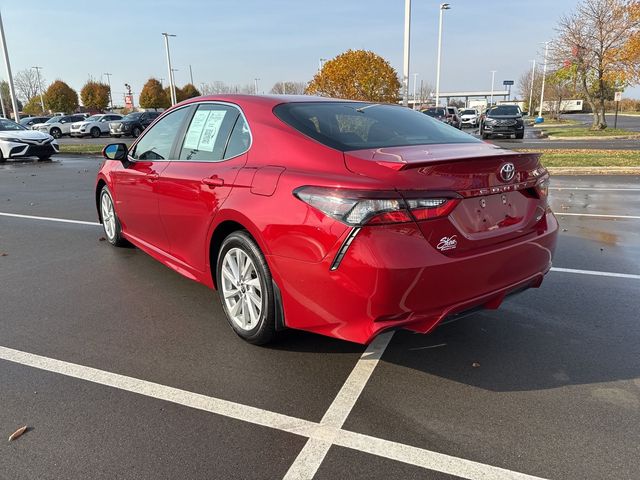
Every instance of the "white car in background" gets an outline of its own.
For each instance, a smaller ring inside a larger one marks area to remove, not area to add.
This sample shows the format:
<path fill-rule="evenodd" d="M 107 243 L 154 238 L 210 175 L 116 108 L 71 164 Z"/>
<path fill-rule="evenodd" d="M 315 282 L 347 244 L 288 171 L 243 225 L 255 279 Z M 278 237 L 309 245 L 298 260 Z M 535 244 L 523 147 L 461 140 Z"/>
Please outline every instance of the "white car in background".
<path fill-rule="evenodd" d="M 118 114 L 97 114 L 78 122 L 72 123 L 70 129 L 70 136 L 74 136 L 83 137 L 90 134 L 93 138 L 97 138 L 104 134 L 109 134 L 109 122 L 113 121 L 122 120 L 123 116 Z"/>
<path fill-rule="evenodd" d="M 461 123 L 462 127 L 469 126 L 475 128 L 479 126 L 480 120 L 480 114 L 478 110 L 474 109 L 465 109 L 460 111 Z"/>
<path fill-rule="evenodd" d="M 6 119 L 0 118 L 0 162 L 3 162 L 11 158 L 32 157 L 38 157 L 39 160 L 45 160 L 58 153 L 59 149 L 57 142 L 51 135 L 42 132 L 30 130 L 10 120 Z"/>
<path fill-rule="evenodd" d="M 45 123 L 34 125 L 31 130 L 36 130 L 50 135 L 57 139 L 70 133 L 71 124 L 75 122 L 84 121 L 85 119 L 84 115 L 78 114 L 73 115 L 55 116 L 51 118 Z"/>

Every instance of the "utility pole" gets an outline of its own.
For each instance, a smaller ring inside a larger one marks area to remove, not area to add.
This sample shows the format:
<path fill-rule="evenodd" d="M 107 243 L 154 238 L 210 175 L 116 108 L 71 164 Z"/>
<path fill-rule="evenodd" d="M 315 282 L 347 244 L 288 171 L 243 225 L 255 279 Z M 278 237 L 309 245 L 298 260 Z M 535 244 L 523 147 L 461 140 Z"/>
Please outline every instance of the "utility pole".
<path fill-rule="evenodd" d="M 410 26 L 411 4 L 411 0 L 405 0 L 404 36 L 404 43 L 403 66 L 403 105 L 408 108 L 408 93 L 409 71 L 410 45 Z"/>
<path fill-rule="evenodd" d="M 436 108 L 439 104 L 440 88 L 440 79 L 441 59 L 442 39 L 443 17 L 444 10 L 450 9 L 450 5 L 447 3 L 443 3 L 440 5 L 439 24 L 438 49 L 437 58 L 437 64 L 436 87 Z"/>
<path fill-rule="evenodd" d="M 536 60 L 534 59 L 530 61 L 532 62 L 531 86 L 530 88 L 529 107 L 529 116 L 531 116 L 533 108 L 533 92 L 535 76 L 536 64 Z"/>
<path fill-rule="evenodd" d="M 192 68 L 191 64 L 189 65 L 190 77 L 191 85 L 194 85 L 193 75 Z"/>
<path fill-rule="evenodd" d="M 113 75 L 110 73 L 104 73 L 103 76 L 104 74 L 107 78 L 108 79 L 109 91 L 110 108 L 111 110 L 113 109 L 113 105 L 112 94 L 110 78 Z"/>
<path fill-rule="evenodd" d="M 547 66 L 547 57 L 548 53 L 549 41 L 546 41 L 545 44 L 544 65 L 543 70 L 543 74 L 541 92 L 540 103 L 539 114 L 539 118 L 542 118 L 543 109 L 544 93 L 546 76 Z"/>
<path fill-rule="evenodd" d="M 7 74 L 8 79 L 9 91 L 12 103 L 14 114 L 14 118 L 17 123 L 20 120 L 17 101 L 15 94 L 13 81 L 10 64 L 6 42 L 3 23 L 2 18 L 0 13 L 0 40 L 2 44 L 3 51 Z"/>
<path fill-rule="evenodd" d="M 255 95 L 258 95 L 258 81 L 261 79 L 259 78 L 254 78 L 254 89 Z"/>
<path fill-rule="evenodd" d="M 494 89 L 495 73 L 498 71 L 493 70 L 491 71 L 492 75 L 491 92 L 489 107 L 490 106 L 493 104 L 494 93 Z"/>
<path fill-rule="evenodd" d="M 45 111 L 43 96 L 42 86 L 40 78 L 40 70 L 44 67 L 38 66 L 31 67 L 36 70 L 37 74 L 38 89 L 41 103 L 42 112 L 44 113 Z"/>
<path fill-rule="evenodd" d="M 173 76 L 173 70 L 171 64 L 170 52 L 169 47 L 169 37 L 176 37 L 176 34 L 170 34 L 165 32 L 161 34 L 164 36 L 165 41 L 166 55 L 168 68 L 170 96 L 171 98 L 171 104 L 174 105 L 177 103 L 175 87 Z"/>

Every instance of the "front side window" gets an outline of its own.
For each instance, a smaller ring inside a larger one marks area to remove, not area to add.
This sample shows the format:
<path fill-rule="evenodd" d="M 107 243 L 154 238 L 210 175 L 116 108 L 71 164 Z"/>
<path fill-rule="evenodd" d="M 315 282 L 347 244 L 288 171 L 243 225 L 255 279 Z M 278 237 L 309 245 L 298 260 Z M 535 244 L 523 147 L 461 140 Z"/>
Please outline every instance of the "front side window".
<path fill-rule="evenodd" d="M 164 117 L 146 132 L 136 145 L 134 150 L 131 155 L 134 159 L 151 161 L 162 160 L 168 160 L 170 156 L 173 144 L 177 136 L 188 111 L 188 108 L 181 108 L 168 114 Z"/>
<path fill-rule="evenodd" d="M 195 112 L 187 129 L 180 153 L 180 160 L 191 161 L 219 161 L 223 160 L 231 132 L 240 114 L 236 108 L 227 105 L 211 104 L 201 104 Z"/>

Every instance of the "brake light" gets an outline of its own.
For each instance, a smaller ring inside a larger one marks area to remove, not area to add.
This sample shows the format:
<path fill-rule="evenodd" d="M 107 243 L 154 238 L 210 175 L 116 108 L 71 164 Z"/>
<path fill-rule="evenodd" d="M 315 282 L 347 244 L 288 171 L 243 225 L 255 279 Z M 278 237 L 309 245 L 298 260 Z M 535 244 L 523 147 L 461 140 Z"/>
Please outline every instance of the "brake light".
<path fill-rule="evenodd" d="M 548 176 L 544 177 L 537 183 L 535 187 L 536 191 L 538 194 L 539 198 L 544 199 L 546 199 L 548 196 L 549 187 L 550 183 L 550 178 L 551 177 Z"/>
<path fill-rule="evenodd" d="M 390 191 L 382 192 L 335 189 L 319 187 L 300 187 L 293 192 L 297 198 L 327 215 L 341 222 L 351 226 L 376 225 L 411 222 L 413 220 L 424 220 L 436 218 L 448 215 L 458 203 L 459 199 L 449 198 L 440 198 L 404 199 L 396 192 Z"/>
<path fill-rule="evenodd" d="M 407 203 L 413 216 L 417 220 L 426 220 L 446 216 L 453 211 L 460 201 L 459 199 L 451 198 L 429 198 L 427 199 L 408 199 Z"/>

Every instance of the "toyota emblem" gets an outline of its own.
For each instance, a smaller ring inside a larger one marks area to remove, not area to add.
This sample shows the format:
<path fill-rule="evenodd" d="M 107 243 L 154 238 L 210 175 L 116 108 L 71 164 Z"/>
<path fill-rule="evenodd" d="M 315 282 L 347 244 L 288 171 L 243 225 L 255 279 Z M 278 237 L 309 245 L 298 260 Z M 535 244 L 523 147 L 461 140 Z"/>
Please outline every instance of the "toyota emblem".
<path fill-rule="evenodd" d="M 515 173 L 515 167 L 513 163 L 506 163 L 501 167 L 500 172 L 500 177 L 501 177 L 503 181 L 507 182 L 511 181 L 514 177 Z"/>

